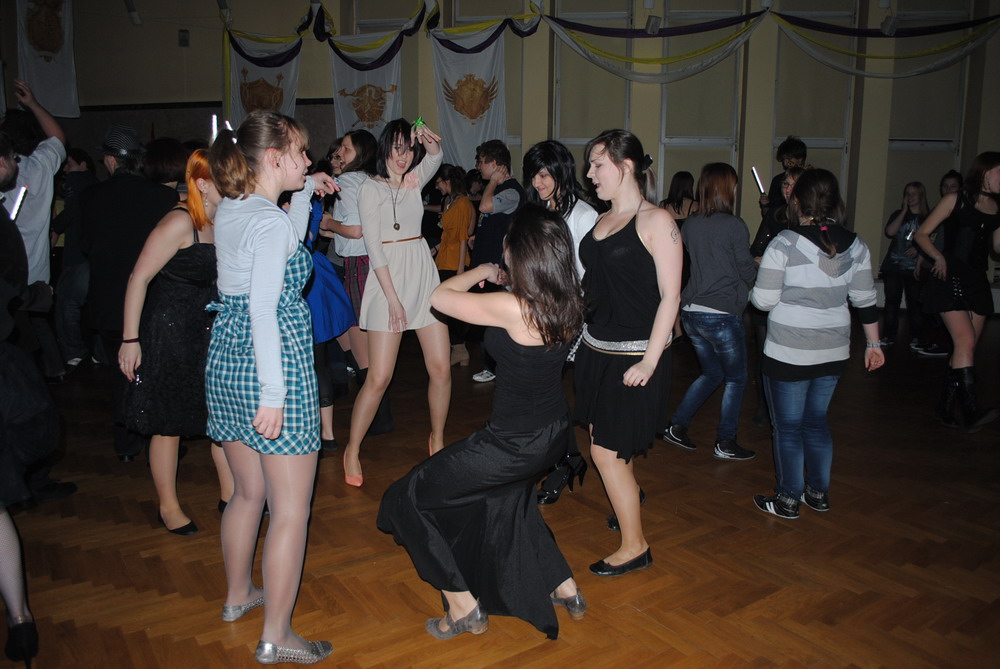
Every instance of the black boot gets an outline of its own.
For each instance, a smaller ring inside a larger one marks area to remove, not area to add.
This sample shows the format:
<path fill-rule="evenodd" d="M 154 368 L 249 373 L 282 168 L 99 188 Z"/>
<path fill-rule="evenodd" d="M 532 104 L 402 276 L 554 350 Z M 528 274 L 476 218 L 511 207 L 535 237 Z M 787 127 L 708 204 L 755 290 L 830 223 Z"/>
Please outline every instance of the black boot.
<path fill-rule="evenodd" d="M 578 478 L 581 486 L 588 466 L 583 456 L 579 452 L 572 454 L 567 454 L 559 462 L 553 471 L 543 482 L 537 493 L 537 503 L 542 505 L 553 504 L 558 500 L 562 491 L 567 485 L 572 492 L 574 488 L 574 478 Z"/>
<path fill-rule="evenodd" d="M 375 436 L 387 433 L 394 430 L 394 422 L 391 412 L 389 396 L 389 389 L 388 387 L 383 395 L 378 408 L 367 433 L 366 436 Z M 359 385 L 363 386 L 367 377 L 368 369 L 357 369 L 357 377 Z"/>
<path fill-rule="evenodd" d="M 963 427 L 969 432 L 976 432 L 984 426 L 1000 417 L 1000 411 L 994 408 L 988 409 L 979 409 L 975 392 L 975 375 L 973 366 L 953 370 L 958 378 L 958 395 L 963 423 Z"/>
<path fill-rule="evenodd" d="M 946 426 L 954 428 L 961 427 L 960 421 L 956 418 L 955 411 L 956 400 L 959 388 L 959 370 L 949 368 L 946 376 L 944 385 L 941 396 L 934 411 L 934 417 Z"/>

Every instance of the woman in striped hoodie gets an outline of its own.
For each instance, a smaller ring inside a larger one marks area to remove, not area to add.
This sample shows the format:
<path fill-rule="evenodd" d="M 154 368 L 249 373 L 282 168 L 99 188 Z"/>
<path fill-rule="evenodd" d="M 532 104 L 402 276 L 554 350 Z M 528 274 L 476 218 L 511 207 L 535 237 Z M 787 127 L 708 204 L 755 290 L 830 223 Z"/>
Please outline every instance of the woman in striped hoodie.
<path fill-rule="evenodd" d="M 885 363 L 880 344 L 870 253 L 863 239 L 843 227 L 845 210 L 835 175 L 823 169 L 806 170 L 796 183 L 789 204 L 789 220 L 799 224 L 779 233 L 765 250 L 751 296 L 752 303 L 769 314 L 762 370 L 766 397 L 771 413 L 776 481 L 775 494 L 753 496 L 758 509 L 785 519 L 798 519 L 800 500 L 815 511 L 829 511 L 829 486 L 833 447 L 827 419 L 827 407 L 848 360 L 851 328 L 848 301 L 858 309 L 867 342 L 864 358 L 866 369 L 873 371 Z"/>

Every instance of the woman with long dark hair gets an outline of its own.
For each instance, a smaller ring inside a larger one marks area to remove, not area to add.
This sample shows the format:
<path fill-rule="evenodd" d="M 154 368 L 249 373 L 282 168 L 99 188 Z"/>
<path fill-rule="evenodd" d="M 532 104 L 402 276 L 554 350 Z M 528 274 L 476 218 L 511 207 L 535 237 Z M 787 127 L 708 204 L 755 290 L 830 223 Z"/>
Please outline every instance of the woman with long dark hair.
<path fill-rule="evenodd" d="M 870 372 L 883 366 L 885 359 L 880 346 L 876 299 L 869 248 L 859 236 L 842 226 L 847 216 L 835 175 L 823 169 L 809 169 L 798 178 L 789 201 L 789 219 L 798 225 L 777 234 L 763 255 L 751 297 L 754 304 L 769 313 L 763 372 L 772 425 L 776 487 L 773 495 L 757 494 L 753 499 L 758 509 L 784 519 L 798 519 L 800 501 L 819 513 L 828 511 L 833 444 L 827 418 L 828 406 L 839 379 L 848 365 L 852 321 L 848 301 L 857 309 L 867 341 L 863 363 Z"/>
<path fill-rule="evenodd" d="M 669 185 L 667 197 L 660 202 L 659 206 L 670 211 L 678 225 L 683 228 L 683 222 L 691 215 L 697 212 L 699 205 L 694 194 L 695 181 L 693 175 L 687 171 L 678 171 L 673 176 Z"/>
<path fill-rule="evenodd" d="M 575 418 L 590 429 L 592 459 L 600 474 L 621 530 L 621 547 L 589 568 L 600 576 L 616 576 L 652 565 L 651 550 L 643 534 L 640 515 L 640 491 L 634 473 L 634 456 L 647 453 L 657 433 L 657 423 L 669 383 L 669 342 L 679 306 L 682 247 L 680 233 L 670 213 L 653 204 L 653 176 L 650 170 L 651 159 L 644 154 L 640 140 L 626 130 L 609 130 L 589 142 L 586 148 L 587 176 L 594 184 L 597 196 L 611 205 L 580 244 L 580 257 L 586 269 L 583 285 L 588 309 L 581 347 L 577 350 L 575 375 L 576 397 Z"/>
<path fill-rule="evenodd" d="M 547 140 L 534 145 L 524 156 L 522 175 L 524 188 L 528 203 L 536 204 L 559 213 L 569 228 L 572 238 L 577 270 L 582 280 L 584 269 L 579 260 L 579 245 L 583 238 L 593 227 L 597 219 L 597 212 L 584 196 L 584 191 L 576 176 L 575 160 L 567 148 L 557 141 Z"/>
<path fill-rule="evenodd" d="M 738 178 L 733 166 L 723 163 L 709 163 L 703 167 L 698 184 L 700 209 L 688 219 L 682 229 L 684 245 L 691 258 L 691 276 L 682 293 L 682 322 L 695 350 L 702 373 L 691 385 L 675 411 L 663 436 L 666 441 L 686 450 L 694 450 L 696 446 L 686 434 L 693 416 L 720 384 L 724 384 L 721 410 L 713 456 L 723 460 L 748 460 L 756 455 L 736 442 L 740 410 L 747 379 L 746 338 L 742 317 L 749 298 L 749 288 L 756 276 L 756 266 L 749 250 L 749 236 L 746 224 L 733 214 Z"/>
<path fill-rule="evenodd" d="M 364 182 L 359 193 L 359 210 L 364 239 L 371 261 L 371 272 L 367 280 L 358 325 L 368 331 L 369 374 L 353 406 L 349 441 L 344 452 L 344 481 L 353 486 L 362 486 L 363 476 L 359 457 L 360 447 L 393 374 L 403 331 L 415 329 L 429 376 L 428 397 L 431 427 L 429 449 L 432 453 L 442 449 L 451 390 L 448 330 L 431 310 L 430 295 L 440 282 L 428 247 L 421 235 L 423 208 L 421 190 L 437 171 L 442 161 L 440 137 L 423 125 L 412 125 L 404 119 L 396 119 L 386 125 L 379 139 L 376 167 L 377 176 Z"/>
<path fill-rule="evenodd" d="M 521 617 L 554 640 L 559 632 L 554 606 L 564 606 L 575 620 L 583 617 L 586 607 L 571 571 L 532 499 L 535 481 L 563 453 L 571 426 L 561 378 L 563 364 L 582 323 L 584 309 L 568 230 L 557 215 L 529 204 L 514 217 L 504 244 L 510 291 L 469 293 L 481 281 L 500 282 L 499 266 L 487 262 L 445 281 L 433 292 L 432 305 L 444 313 L 487 328 L 485 337 L 498 363 L 497 385 L 488 425 L 423 462 L 386 491 L 379 511 L 378 526 L 406 548 L 420 576 L 442 592 L 447 615 L 426 620 L 426 631 L 441 640 L 466 632 L 479 634 L 487 630 L 489 614 Z"/>
<path fill-rule="evenodd" d="M 954 345 L 944 389 L 936 411 L 937 418 L 950 427 L 961 426 L 972 432 L 997 419 L 1000 414 L 995 408 L 981 410 L 975 391 L 974 351 L 988 315 L 993 313 L 992 295 L 986 274 L 989 251 L 1000 252 L 1000 153 L 991 151 L 977 155 L 967 174 L 961 191 L 945 195 L 916 232 L 915 239 L 922 250 L 935 261 L 923 295 L 925 311 L 940 314 Z M 940 226 L 944 236 L 942 250 L 936 247 L 930 236 Z M 956 420 L 956 398 L 960 405 Z"/>
<path fill-rule="evenodd" d="M 216 262 L 212 221 L 222 196 L 214 186 L 206 150 L 199 149 L 190 156 L 186 167 L 187 199 L 164 217 L 148 237 L 130 277 L 125 295 L 123 341 L 118 354 L 119 368 L 130 382 L 126 397 L 127 426 L 136 432 L 151 436 L 149 450 L 150 469 L 158 497 L 158 520 L 173 534 L 190 535 L 199 530 L 179 505 L 176 483 L 180 437 L 204 434 L 207 418 L 204 384 L 205 366 L 213 315 L 204 309 L 215 296 Z M 211 451 L 220 481 L 220 508 L 224 508 L 233 493 L 233 477 L 221 447 L 214 443 Z"/>
<path fill-rule="evenodd" d="M 306 154 L 307 132 L 295 119 L 268 110 L 251 112 L 236 131 L 222 130 L 208 152 L 214 183 L 223 197 L 215 218 L 219 302 L 210 306 L 219 312 L 213 326 L 206 370 L 206 387 L 209 410 L 208 435 L 222 443 L 235 478 L 235 492 L 223 515 L 221 536 L 228 590 L 222 612 L 223 621 L 233 622 L 257 607 L 264 606 L 264 627 L 255 653 L 260 664 L 319 662 L 333 651 L 329 641 L 307 641 L 292 631 L 291 618 L 300 583 L 320 441 L 319 402 L 313 359 L 313 341 L 309 309 L 301 293 L 312 272 L 311 255 L 301 241 L 306 235 L 312 192 L 322 196 L 337 189 L 329 175 L 305 176 L 310 161 Z M 254 556 L 265 500 L 271 513 L 263 553 L 263 589 L 252 582 Z M 294 191 L 287 215 L 276 203 L 284 191 Z"/>
<path fill-rule="evenodd" d="M 584 269 L 579 257 L 579 245 L 583 238 L 593 227 L 597 218 L 597 212 L 584 198 L 584 191 L 576 176 L 575 160 L 567 148 L 557 141 L 547 140 L 534 145 L 524 156 L 522 178 L 528 202 L 558 213 L 567 224 L 572 238 L 575 266 L 582 281 Z M 577 448 L 575 436 L 571 435 L 567 445 L 567 452 L 556 468 L 542 483 L 537 496 L 538 504 L 555 504 L 567 484 L 572 489 L 574 478 L 582 484 L 587 468 L 587 463 Z"/>

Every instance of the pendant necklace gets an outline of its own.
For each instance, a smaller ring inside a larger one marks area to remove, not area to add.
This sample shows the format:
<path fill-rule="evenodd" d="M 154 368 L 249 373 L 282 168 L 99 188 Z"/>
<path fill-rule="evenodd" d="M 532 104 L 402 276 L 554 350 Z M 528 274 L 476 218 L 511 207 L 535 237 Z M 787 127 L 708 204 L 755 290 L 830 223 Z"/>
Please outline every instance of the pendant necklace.
<path fill-rule="evenodd" d="M 390 195 L 392 203 L 393 219 L 394 220 L 393 229 L 397 231 L 400 230 L 400 224 L 398 223 L 396 209 L 397 200 L 399 196 L 399 192 L 403 185 L 402 180 L 400 182 L 400 186 L 396 188 L 394 193 L 391 185 L 387 179 L 387 184 L 390 190 Z"/>

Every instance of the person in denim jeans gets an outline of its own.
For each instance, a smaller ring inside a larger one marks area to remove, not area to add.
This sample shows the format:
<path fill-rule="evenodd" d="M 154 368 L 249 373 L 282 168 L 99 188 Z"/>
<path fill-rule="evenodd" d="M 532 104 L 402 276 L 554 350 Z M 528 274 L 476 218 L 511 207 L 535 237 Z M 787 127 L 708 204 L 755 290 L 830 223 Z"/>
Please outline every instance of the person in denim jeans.
<path fill-rule="evenodd" d="M 725 460 L 748 460 L 755 456 L 754 452 L 743 448 L 736 443 L 738 419 L 747 380 L 747 351 L 742 316 L 756 272 L 756 266 L 749 250 L 749 236 L 746 224 L 733 214 L 738 178 L 734 168 L 724 163 L 709 163 L 702 170 L 698 185 L 700 210 L 687 219 L 682 229 L 683 242 L 691 258 L 691 276 L 682 293 L 682 324 L 695 349 L 702 373 L 688 389 L 662 436 L 665 440 L 687 451 L 697 448 L 687 434 L 687 429 L 695 413 L 719 386 L 724 383 L 721 411 L 713 457 Z"/>
<path fill-rule="evenodd" d="M 864 362 L 870 372 L 883 366 L 885 358 L 880 343 L 870 251 L 862 239 L 842 226 L 846 216 L 836 177 L 825 169 L 806 170 L 796 183 L 789 204 L 789 219 L 799 224 L 778 234 L 765 251 L 751 296 L 752 304 L 769 313 L 763 364 L 765 390 L 771 413 L 776 480 L 775 495 L 755 494 L 753 503 L 762 511 L 786 519 L 798 518 L 800 500 L 815 511 L 828 512 L 833 443 L 827 422 L 827 408 L 850 355 L 851 319 L 847 300 L 857 309 L 867 341 Z"/>

